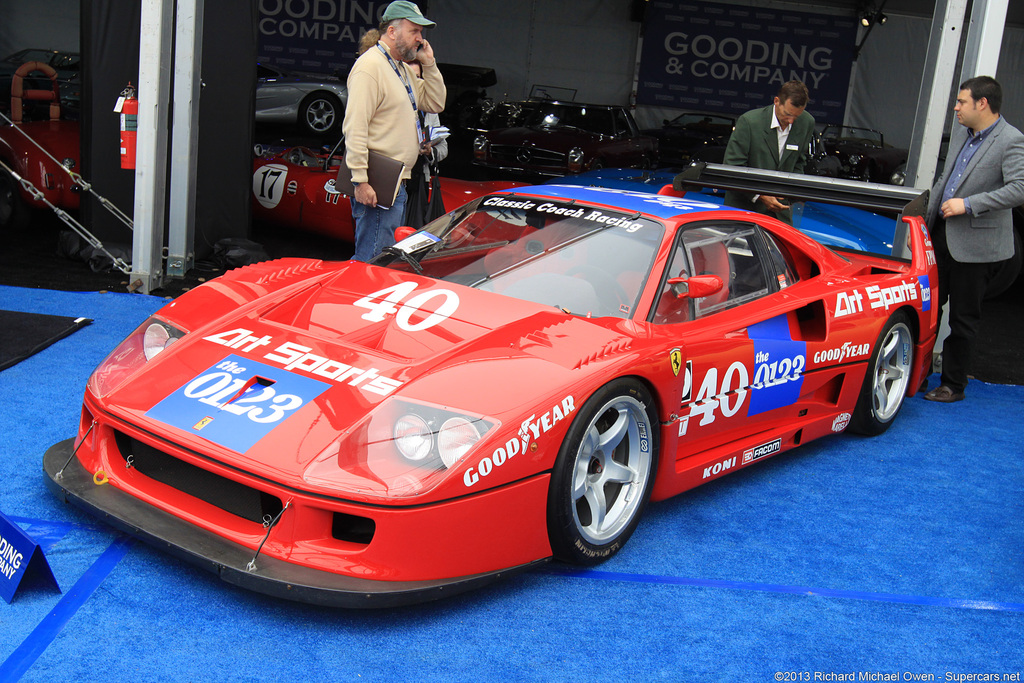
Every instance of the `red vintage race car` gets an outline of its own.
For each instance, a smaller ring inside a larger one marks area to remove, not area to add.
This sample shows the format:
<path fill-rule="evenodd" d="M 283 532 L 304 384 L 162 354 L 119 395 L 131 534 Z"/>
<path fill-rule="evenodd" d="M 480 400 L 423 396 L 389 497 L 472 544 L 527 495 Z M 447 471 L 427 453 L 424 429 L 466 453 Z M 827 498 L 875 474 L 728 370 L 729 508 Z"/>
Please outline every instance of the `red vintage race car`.
<path fill-rule="evenodd" d="M 46 201 L 59 209 L 79 209 L 81 188 L 67 171 L 77 172 L 80 153 L 80 130 L 78 121 L 62 120 L 60 89 L 56 70 L 46 63 L 33 61 L 21 65 L 13 74 L 11 88 L 11 125 L 0 125 L 0 208 L 0 229 L 19 230 L 29 223 L 31 208 L 44 208 Z M 24 111 L 33 103 L 41 104 L 46 111 L 40 120 L 29 120 Z M 38 89 L 25 87 L 33 75 L 49 78 L 50 88 Z M 26 189 L 20 180 L 28 182 L 34 190 Z"/>
<path fill-rule="evenodd" d="M 254 160 L 252 183 L 252 202 L 253 218 L 258 221 L 322 234 L 351 242 L 355 238 L 349 198 L 332 190 L 341 160 L 338 147 L 328 153 L 315 152 L 307 147 L 297 146 L 278 151 L 259 150 Z M 456 207 L 487 193 L 524 184 L 510 181 L 470 181 L 448 178 L 440 178 L 444 207 Z"/>
<path fill-rule="evenodd" d="M 286 259 L 240 268 L 184 294 L 139 327 L 95 371 L 86 388 L 78 434 L 48 449 L 43 466 L 57 496 L 248 589 L 312 603 L 356 607 L 385 606 L 439 598 L 549 559 L 590 566 L 619 552 L 635 528 L 648 501 L 666 498 L 844 429 L 879 435 L 889 427 L 930 366 L 936 327 L 934 254 L 921 218 L 905 216 L 910 258 L 840 253 L 771 218 L 685 198 L 609 189 L 549 184 L 482 196 L 401 240 L 371 263 Z"/>

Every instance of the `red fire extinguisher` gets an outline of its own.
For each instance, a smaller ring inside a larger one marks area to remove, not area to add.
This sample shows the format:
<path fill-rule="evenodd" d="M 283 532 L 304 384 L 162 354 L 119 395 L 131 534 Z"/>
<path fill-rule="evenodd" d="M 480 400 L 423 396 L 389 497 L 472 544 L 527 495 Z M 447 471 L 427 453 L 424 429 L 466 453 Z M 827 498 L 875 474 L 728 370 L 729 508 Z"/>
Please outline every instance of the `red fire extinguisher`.
<path fill-rule="evenodd" d="M 135 88 L 130 84 L 122 91 L 114 111 L 120 114 L 120 164 L 122 169 L 135 169 L 136 165 L 137 130 L 138 101 L 135 95 Z"/>

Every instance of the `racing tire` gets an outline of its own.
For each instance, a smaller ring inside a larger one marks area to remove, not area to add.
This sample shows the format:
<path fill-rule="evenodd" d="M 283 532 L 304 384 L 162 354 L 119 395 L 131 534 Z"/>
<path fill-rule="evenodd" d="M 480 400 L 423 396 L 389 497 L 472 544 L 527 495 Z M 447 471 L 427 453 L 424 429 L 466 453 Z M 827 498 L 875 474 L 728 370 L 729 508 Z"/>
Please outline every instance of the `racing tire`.
<path fill-rule="evenodd" d="M 333 95 L 325 92 L 312 93 L 302 100 L 299 107 L 299 123 L 307 133 L 318 136 L 330 134 L 337 128 L 343 116 L 343 110 L 339 99 Z"/>
<path fill-rule="evenodd" d="M 655 478 L 658 454 L 658 424 L 651 394 L 644 385 L 635 380 L 622 378 L 604 385 L 588 399 L 570 426 L 552 471 L 547 507 L 548 531 L 553 554 L 558 559 L 571 564 L 589 566 L 610 558 L 621 549 L 634 531 L 649 498 Z"/>
<path fill-rule="evenodd" d="M 21 198 L 18 181 L 4 170 L 0 168 L 0 230 L 11 233 L 23 231 L 28 225 L 30 216 L 30 209 Z"/>
<path fill-rule="evenodd" d="M 849 427 L 855 433 L 872 436 L 883 434 L 895 419 L 903 405 L 907 393 L 914 364 L 915 344 L 907 313 L 900 311 L 889 318 L 878 337 Z"/>

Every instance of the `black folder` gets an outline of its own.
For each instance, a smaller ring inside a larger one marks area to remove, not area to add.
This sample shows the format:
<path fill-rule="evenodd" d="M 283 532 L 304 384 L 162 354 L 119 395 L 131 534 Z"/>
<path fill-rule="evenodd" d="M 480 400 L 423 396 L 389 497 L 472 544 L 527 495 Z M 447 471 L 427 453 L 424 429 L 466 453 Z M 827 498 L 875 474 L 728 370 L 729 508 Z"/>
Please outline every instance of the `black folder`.
<path fill-rule="evenodd" d="M 403 162 L 370 150 L 368 161 L 368 182 L 377 194 L 377 205 L 386 208 L 391 208 L 397 196 L 402 176 L 406 166 Z M 354 187 L 352 183 L 351 172 L 343 158 L 343 162 L 338 168 L 338 173 L 335 183 L 335 189 L 346 196 L 354 197 Z"/>

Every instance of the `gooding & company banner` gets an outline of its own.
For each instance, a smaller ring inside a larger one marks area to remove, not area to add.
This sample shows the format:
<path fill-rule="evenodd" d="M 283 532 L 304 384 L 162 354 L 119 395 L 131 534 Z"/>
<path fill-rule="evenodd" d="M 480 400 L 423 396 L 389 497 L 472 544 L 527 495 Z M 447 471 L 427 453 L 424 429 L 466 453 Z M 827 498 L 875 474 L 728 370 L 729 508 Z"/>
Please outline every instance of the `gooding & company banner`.
<path fill-rule="evenodd" d="M 651 0 L 645 18 L 637 97 L 638 104 L 738 115 L 771 102 L 781 84 L 794 79 L 805 82 L 812 99 L 807 108 L 818 122 L 843 121 L 858 26 L 853 17 L 687 0 Z"/>
<path fill-rule="evenodd" d="M 275 65 L 292 71 L 344 75 L 354 62 L 359 40 L 368 29 L 376 27 L 390 0 L 259 0 L 259 58 L 261 62 Z"/>

